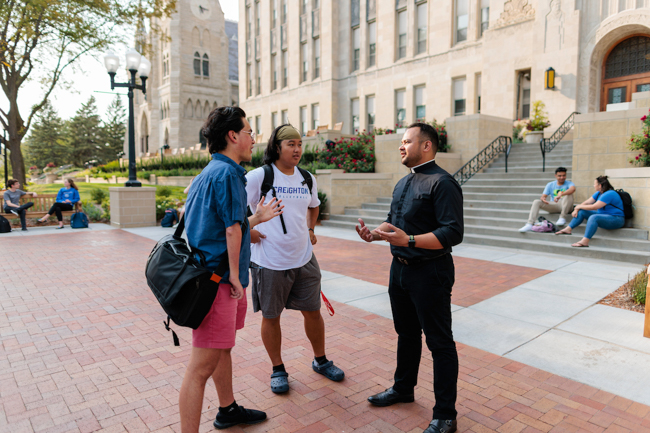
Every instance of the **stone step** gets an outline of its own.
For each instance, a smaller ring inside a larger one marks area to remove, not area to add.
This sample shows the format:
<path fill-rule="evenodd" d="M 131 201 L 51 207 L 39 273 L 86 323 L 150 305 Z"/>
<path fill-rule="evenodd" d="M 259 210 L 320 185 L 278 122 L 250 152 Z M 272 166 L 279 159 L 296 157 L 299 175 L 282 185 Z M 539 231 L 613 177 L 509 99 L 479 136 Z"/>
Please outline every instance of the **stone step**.
<path fill-rule="evenodd" d="M 512 167 L 509 165 L 508 169 L 508 173 L 519 174 L 527 173 L 532 172 L 542 172 L 542 165 L 540 160 L 538 165 L 523 167 Z M 504 172 L 504 167 L 494 167 L 490 166 L 482 171 L 485 173 L 495 173 Z M 551 166 L 547 164 L 546 170 L 546 174 L 552 177 L 555 169 L 558 167 Z M 569 166 L 572 165 L 568 163 L 565 165 Z"/>
<path fill-rule="evenodd" d="M 540 171 L 532 171 L 524 174 L 522 173 L 514 173 L 510 172 L 506 173 L 504 171 L 491 173 L 478 173 L 471 178 L 469 182 L 472 182 L 476 180 L 489 180 L 493 179 L 516 180 L 532 180 L 539 179 L 546 183 L 554 180 L 554 172 L 544 172 Z M 570 179 L 570 169 L 567 173 L 568 178 Z"/>
<path fill-rule="evenodd" d="M 547 179 L 525 179 L 515 178 L 513 175 L 513 178 L 507 179 L 502 178 L 486 179 L 482 178 L 476 179 L 474 177 L 463 186 L 463 189 L 468 186 L 480 185 L 487 186 L 515 187 L 526 186 L 531 186 L 540 188 L 540 197 L 546 184 L 551 181 Z"/>
<path fill-rule="evenodd" d="M 650 261 L 650 252 L 644 251 L 633 251 L 628 248 L 616 249 L 600 247 L 595 245 L 588 248 L 579 248 L 571 247 L 569 243 L 559 243 L 543 240 L 547 238 L 541 238 L 545 234 L 540 234 L 540 240 L 534 239 L 523 241 L 521 239 L 497 236 L 492 236 L 477 234 L 470 234 L 466 233 L 464 237 L 463 243 L 507 248 L 531 251 L 542 253 L 551 253 L 577 257 L 578 258 L 586 258 L 606 260 L 610 262 L 621 262 L 628 263 L 645 264 Z"/>
<path fill-rule="evenodd" d="M 360 208 L 346 208 L 343 215 L 347 216 L 360 217 L 367 218 L 365 217 L 383 218 L 385 219 L 388 213 L 389 208 L 388 207 L 384 210 L 380 210 Z"/>
<path fill-rule="evenodd" d="M 362 209 L 375 210 L 380 210 L 384 211 L 385 209 L 386 213 L 390 208 L 390 203 L 362 203 Z"/>
<path fill-rule="evenodd" d="M 508 218 L 501 218 L 493 216 L 484 216 L 464 215 L 464 223 L 466 228 L 469 232 L 469 227 L 478 227 L 491 230 L 494 229 L 500 231 L 497 233 L 482 231 L 486 234 L 497 234 L 501 236 L 506 236 L 503 232 L 508 231 L 507 236 L 517 236 L 526 235 L 528 232 L 522 234 L 517 231 L 526 223 L 527 215 L 524 219 Z M 648 241 L 648 231 L 639 229 L 629 228 L 614 230 L 607 230 L 599 228 L 594 238 L 599 237 L 611 240 L 619 240 L 624 242 L 631 241 L 640 241 L 650 250 L 650 241 Z M 577 241 L 584 235 L 585 227 L 584 223 L 574 230 L 571 236 L 565 235 L 558 235 L 555 237 L 562 238 L 577 237 Z M 550 216 L 547 214 L 542 216 L 547 217 L 550 221 L 555 222 L 559 216 L 556 214 Z M 645 247 L 639 249 L 645 250 Z M 538 233 L 533 232 L 536 236 Z"/>
<path fill-rule="evenodd" d="M 377 203 L 386 203 L 390 204 L 392 200 L 392 197 L 378 197 L 377 199 Z"/>
<path fill-rule="evenodd" d="M 500 196 L 510 194 L 513 188 L 504 189 L 505 185 L 501 186 L 497 185 L 485 185 L 482 183 L 469 183 L 469 182 L 462 186 L 463 194 L 476 193 L 492 193 Z M 516 189 L 517 193 L 522 194 L 537 194 L 537 198 L 541 197 L 540 186 L 536 185 L 532 186 L 516 185 L 511 185 L 517 188 Z M 498 196 L 494 197 L 498 199 Z"/>
<path fill-rule="evenodd" d="M 540 158 L 530 158 L 530 159 L 518 161 L 508 160 L 508 169 L 513 168 L 521 168 L 534 167 L 539 166 L 540 170 L 544 161 Z M 559 158 L 555 160 L 546 159 L 546 164 L 547 170 L 550 170 L 552 174 L 556 168 L 560 166 L 566 166 L 571 164 L 571 158 Z M 505 159 L 498 159 L 490 164 L 490 168 L 505 168 Z"/>
<path fill-rule="evenodd" d="M 528 203 L 529 207 L 533 200 L 541 198 L 539 191 L 532 193 L 515 193 L 509 192 L 506 194 L 499 195 L 492 192 L 488 193 L 467 192 L 463 191 L 463 196 L 464 200 L 475 200 L 490 201 L 495 200 L 499 198 L 506 198 L 510 201 L 515 202 L 521 202 Z"/>
<path fill-rule="evenodd" d="M 542 159 L 542 156 L 540 152 L 536 153 L 525 152 L 511 152 L 508 157 L 508 161 L 524 161 L 532 159 Z M 546 155 L 547 162 L 549 159 L 572 158 L 574 152 L 570 151 L 564 152 L 554 152 Z M 505 154 L 502 154 L 497 158 L 505 160 Z"/>
<path fill-rule="evenodd" d="M 497 201 L 488 199 L 490 198 L 481 197 L 477 199 L 469 199 L 466 194 L 464 197 L 464 205 L 465 209 L 474 207 L 484 209 L 488 208 L 498 210 L 496 209 L 505 210 L 519 210 L 528 213 L 532 204 L 532 200 L 528 201 L 524 200 L 514 201 L 516 200 L 501 200 Z"/>

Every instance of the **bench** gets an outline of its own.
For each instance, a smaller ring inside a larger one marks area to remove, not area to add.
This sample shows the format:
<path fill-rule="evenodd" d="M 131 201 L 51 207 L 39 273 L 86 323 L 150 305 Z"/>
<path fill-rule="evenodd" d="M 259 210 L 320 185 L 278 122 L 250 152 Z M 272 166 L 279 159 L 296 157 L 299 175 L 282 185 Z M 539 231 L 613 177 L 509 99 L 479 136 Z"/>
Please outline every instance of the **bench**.
<path fill-rule="evenodd" d="M 20 197 L 20 206 L 31 201 L 35 205 L 25 211 L 26 218 L 41 218 L 46 215 L 49 210 L 56 200 L 57 194 L 39 194 L 35 197 L 31 195 L 27 194 Z M 0 194 L 0 211 L 3 216 L 8 219 L 18 219 L 20 217 L 12 213 L 4 213 L 4 190 Z M 77 210 L 72 210 L 70 211 L 62 211 L 62 216 L 70 216 Z M 80 204 L 79 202 L 75 204 L 75 209 L 79 208 Z"/>

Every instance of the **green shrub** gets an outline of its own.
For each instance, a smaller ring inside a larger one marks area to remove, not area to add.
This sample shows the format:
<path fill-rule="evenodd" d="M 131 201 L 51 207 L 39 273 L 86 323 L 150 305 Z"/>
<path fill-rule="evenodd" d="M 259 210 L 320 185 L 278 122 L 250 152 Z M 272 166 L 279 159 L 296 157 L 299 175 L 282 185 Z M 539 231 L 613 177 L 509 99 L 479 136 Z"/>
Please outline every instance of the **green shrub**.
<path fill-rule="evenodd" d="M 262 149 L 258 149 L 253 153 L 252 158 L 250 163 L 246 164 L 256 168 L 260 167 L 264 164 L 263 159 L 264 155 L 264 151 Z"/>
<path fill-rule="evenodd" d="M 629 297 L 632 300 L 637 304 L 645 305 L 646 299 L 646 290 L 648 282 L 648 276 L 645 268 L 639 272 L 631 279 L 626 284 L 626 290 Z"/>
<path fill-rule="evenodd" d="M 346 138 L 339 138 L 332 145 L 327 145 L 325 149 L 321 150 L 316 150 L 319 160 L 327 164 L 334 164 L 336 168 L 344 169 L 346 173 L 370 173 L 374 172 L 374 166 L 376 159 L 374 153 L 374 135 L 364 132 L 360 132 L 356 137 Z"/>
<path fill-rule="evenodd" d="M 90 194 L 91 198 L 94 203 L 100 204 L 107 198 L 107 194 L 105 190 L 98 188 L 93 188 L 90 192 Z"/>
<path fill-rule="evenodd" d="M 439 141 L 438 144 L 438 152 L 446 153 L 451 147 L 448 143 L 447 136 L 446 126 L 446 122 L 438 123 L 435 118 L 434 120 L 428 123 L 435 128 L 438 134 Z"/>
<path fill-rule="evenodd" d="M 166 186 L 158 186 L 156 192 L 156 196 L 161 197 L 168 197 L 172 195 L 172 190 L 170 187 Z"/>
<path fill-rule="evenodd" d="M 87 200 L 82 202 L 82 209 L 84 213 L 88 216 L 88 218 L 91 222 L 95 222 L 102 221 L 102 217 L 103 213 L 101 208 L 98 207 L 93 203 Z"/>
<path fill-rule="evenodd" d="M 104 221 L 110 222 L 111 217 L 110 214 L 110 200 L 107 200 L 102 203 L 102 207 L 103 213 L 101 217 Z"/>
<path fill-rule="evenodd" d="M 318 197 L 320 201 L 318 219 L 319 221 L 323 219 L 325 210 L 326 210 L 326 204 L 328 200 L 326 194 L 323 192 L 319 190 L 318 193 Z"/>

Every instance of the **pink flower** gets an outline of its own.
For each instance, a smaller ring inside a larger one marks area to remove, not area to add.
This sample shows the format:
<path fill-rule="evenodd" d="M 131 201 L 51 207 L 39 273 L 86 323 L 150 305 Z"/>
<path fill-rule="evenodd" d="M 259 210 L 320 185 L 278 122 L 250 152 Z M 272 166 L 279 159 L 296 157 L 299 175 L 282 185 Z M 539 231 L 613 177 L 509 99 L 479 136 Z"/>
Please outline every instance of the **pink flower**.
<path fill-rule="evenodd" d="M 639 160 L 639 156 L 636 156 L 636 160 Z"/>
<path fill-rule="evenodd" d="M 639 120 L 644 121 L 647 119 L 647 116 L 645 115 Z"/>

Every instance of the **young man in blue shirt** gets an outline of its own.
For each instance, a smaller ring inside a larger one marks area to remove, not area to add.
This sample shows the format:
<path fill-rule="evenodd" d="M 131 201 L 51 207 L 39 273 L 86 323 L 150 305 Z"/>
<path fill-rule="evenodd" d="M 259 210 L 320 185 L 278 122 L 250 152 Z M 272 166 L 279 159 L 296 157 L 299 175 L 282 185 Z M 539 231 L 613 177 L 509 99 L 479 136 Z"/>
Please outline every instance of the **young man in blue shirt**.
<path fill-rule="evenodd" d="M 567 180 L 567 169 L 563 167 L 558 167 L 555 171 L 556 180 L 548 183 L 545 188 L 541 198 L 534 201 L 530 211 L 528 222 L 523 227 L 519 229 L 519 232 L 524 232 L 531 231 L 535 222 L 538 218 L 539 210 L 542 209 L 550 213 L 560 213 L 560 217 L 555 225 L 562 226 L 566 224 L 566 219 L 573 209 L 575 186 L 572 182 Z"/>
<path fill-rule="evenodd" d="M 236 404 L 233 393 L 231 349 L 235 344 L 236 330 L 243 328 L 246 311 L 245 287 L 249 284 L 250 242 L 250 226 L 266 221 L 282 212 L 275 200 L 257 207 L 256 214 L 247 219 L 247 206 L 245 170 L 240 166 L 240 162 L 251 160 L 255 134 L 245 117 L 245 112 L 239 107 L 220 107 L 211 112 L 201 132 L 208 142 L 212 160 L 193 182 L 186 205 L 185 219 L 189 244 L 194 252 L 204 258 L 206 269 L 216 270 L 222 260 L 228 260 L 229 269 L 223 276 L 212 308 L 199 327 L 192 334 L 192 352 L 180 392 L 179 401 L 182 432 L 198 432 L 200 422 L 205 383 L 212 376 L 219 398 L 219 411 L 213 424 L 218 430 L 239 424 L 257 424 L 267 419 L 264 412 L 244 408 Z"/>

